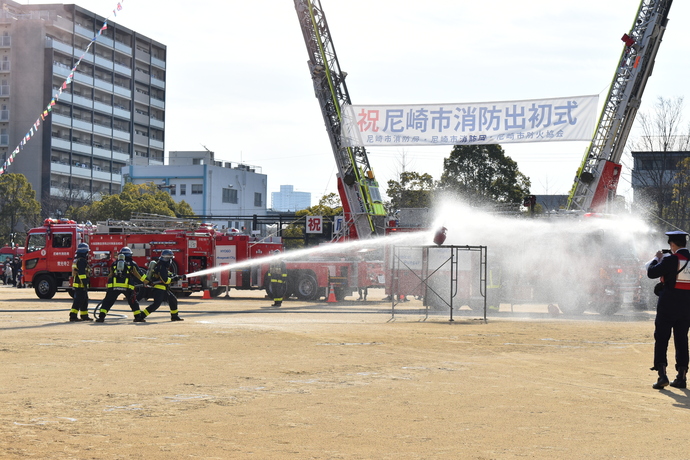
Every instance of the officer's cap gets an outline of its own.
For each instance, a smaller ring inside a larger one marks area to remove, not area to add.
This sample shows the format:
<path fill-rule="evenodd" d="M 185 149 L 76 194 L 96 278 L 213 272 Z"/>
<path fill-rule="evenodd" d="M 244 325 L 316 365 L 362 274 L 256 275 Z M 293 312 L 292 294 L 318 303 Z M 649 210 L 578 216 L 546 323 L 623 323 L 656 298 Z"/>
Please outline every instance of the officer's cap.
<path fill-rule="evenodd" d="M 689 234 L 687 232 L 681 231 L 671 231 L 664 233 L 668 236 L 672 236 L 674 235 L 681 236 L 686 236 L 686 238 Z"/>

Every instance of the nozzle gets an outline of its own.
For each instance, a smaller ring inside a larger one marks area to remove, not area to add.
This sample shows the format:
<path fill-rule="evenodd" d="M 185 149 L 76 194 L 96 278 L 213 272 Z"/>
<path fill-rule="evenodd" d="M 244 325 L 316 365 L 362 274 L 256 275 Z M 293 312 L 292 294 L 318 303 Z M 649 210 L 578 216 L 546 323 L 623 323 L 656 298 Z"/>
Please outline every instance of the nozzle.
<path fill-rule="evenodd" d="M 445 227 L 441 227 L 436 232 L 433 239 L 433 243 L 439 246 L 440 246 L 445 242 L 446 238 L 446 234 L 447 228 Z"/>

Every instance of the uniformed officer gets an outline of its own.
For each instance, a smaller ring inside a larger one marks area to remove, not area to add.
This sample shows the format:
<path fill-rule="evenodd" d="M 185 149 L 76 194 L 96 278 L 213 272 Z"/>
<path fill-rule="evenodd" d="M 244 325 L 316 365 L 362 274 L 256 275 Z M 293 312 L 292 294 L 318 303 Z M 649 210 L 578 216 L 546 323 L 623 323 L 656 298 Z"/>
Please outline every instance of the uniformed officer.
<path fill-rule="evenodd" d="M 658 381 L 652 386 L 656 389 L 662 389 L 668 385 L 678 388 L 686 388 L 686 381 L 689 361 L 688 340 L 688 331 L 690 327 L 690 268 L 687 264 L 690 260 L 690 251 L 686 249 L 688 233 L 681 231 L 672 231 L 666 233 L 671 251 L 658 251 L 652 261 L 648 264 L 647 273 L 649 278 L 660 278 L 663 283 L 663 287 L 659 293 L 655 323 L 655 329 L 654 366 L 650 369 L 658 371 Z M 668 343 L 673 332 L 676 353 L 675 357 L 677 376 L 673 382 L 669 382 L 666 372 Z"/>
<path fill-rule="evenodd" d="M 164 249 L 157 261 L 151 261 L 146 277 L 147 281 L 152 285 L 153 303 L 143 310 L 143 315 L 146 317 L 158 309 L 163 301 L 167 300 L 170 309 L 171 321 L 183 321 L 184 319 L 179 316 L 178 305 L 177 299 L 174 294 L 170 289 L 170 284 L 180 278 L 171 273 L 172 261 L 174 255 L 171 249 Z"/>
<path fill-rule="evenodd" d="M 270 264 L 268 276 L 270 281 L 270 288 L 274 302 L 271 306 L 280 307 L 287 290 L 287 278 L 288 276 L 286 264 L 283 260 L 279 259 L 274 261 Z"/>
<path fill-rule="evenodd" d="M 69 316 L 69 321 L 73 322 L 78 321 L 93 321 L 88 312 L 88 293 L 90 269 L 88 265 L 89 244 L 85 243 L 79 243 L 72 266 L 73 303 Z"/>
<path fill-rule="evenodd" d="M 145 284 L 145 279 L 139 271 L 139 267 L 132 258 L 132 250 L 128 247 L 123 247 L 120 251 L 115 262 L 111 265 L 107 286 L 106 295 L 102 302 L 96 322 L 102 323 L 109 311 L 120 294 L 124 294 L 134 315 L 134 322 L 145 322 L 143 313 L 140 309 L 135 290 L 134 279 Z"/>

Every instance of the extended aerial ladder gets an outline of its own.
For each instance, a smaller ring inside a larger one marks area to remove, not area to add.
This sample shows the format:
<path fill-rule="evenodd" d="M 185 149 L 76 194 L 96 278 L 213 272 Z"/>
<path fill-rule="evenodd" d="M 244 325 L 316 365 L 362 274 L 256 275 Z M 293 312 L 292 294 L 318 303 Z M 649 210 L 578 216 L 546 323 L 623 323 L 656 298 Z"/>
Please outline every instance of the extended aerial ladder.
<path fill-rule="evenodd" d="M 319 0 L 294 0 L 296 10 L 309 56 L 309 69 L 328 133 L 338 169 L 337 180 L 345 218 L 343 228 L 336 239 L 342 240 L 360 239 L 383 233 L 385 212 L 374 174 L 364 147 L 344 147 L 341 136 L 342 106 L 352 103 L 345 82 L 346 73 L 341 71 L 325 16 Z"/>
<path fill-rule="evenodd" d="M 621 171 L 620 162 L 628 136 L 633 124 L 648 79 L 652 72 L 656 55 L 666 28 L 672 0 L 642 0 L 630 32 L 622 37 L 625 45 L 597 126 L 595 134 L 586 152 L 576 177 L 568 199 L 568 210 L 605 211 L 606 203 L 614 199 Z"/>

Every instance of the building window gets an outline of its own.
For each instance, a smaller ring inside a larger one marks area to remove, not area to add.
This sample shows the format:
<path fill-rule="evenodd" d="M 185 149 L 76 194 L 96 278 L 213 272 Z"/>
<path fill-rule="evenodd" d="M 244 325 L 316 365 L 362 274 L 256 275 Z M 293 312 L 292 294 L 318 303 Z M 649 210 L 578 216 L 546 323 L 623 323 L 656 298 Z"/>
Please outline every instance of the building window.
<path fill-rule="evenodd" d="M 192 194 L 203 194 L 203 184 L 192 184 L 191 193 Z"/>
<path fill-rule="evenodd" d="M 176 195 L 176 184 L 172 184 L 169 189 L 171 197 L 172 196 Z"/>
<path fill-rule="evenodd" d="M 237 204 L 238 202 L 238 195 L 237 190 L 229 188 L 223 188 L 222 198 L 222 202 L 225 203 Z"/>
<path fill-rule="evenodd" d="M 180 184 L 180 195 L 186 195 L 186 184 Z"/>
<path fill-rule="evenodd" d="M 254 196 L 254 206 L 257 207 L 262 207 L 262 194 L 260 193 L 255 193 Z"/>

